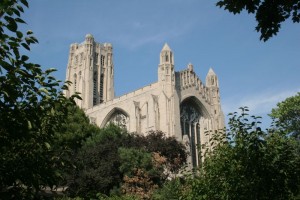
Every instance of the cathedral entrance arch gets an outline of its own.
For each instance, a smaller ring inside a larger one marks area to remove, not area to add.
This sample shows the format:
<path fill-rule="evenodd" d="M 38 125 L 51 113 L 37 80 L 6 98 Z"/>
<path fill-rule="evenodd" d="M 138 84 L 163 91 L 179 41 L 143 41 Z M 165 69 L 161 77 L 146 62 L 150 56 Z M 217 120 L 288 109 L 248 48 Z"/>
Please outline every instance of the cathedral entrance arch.
<path fill-rule="evenodd" d="M 129 130 L 129 116 L 123 109 L 117 108 L 113 108 L 108 114 L 103 121 L 101 127 L 104 127 L 111 123 L 116 125 L 122 128 Z"/>
<path fill-rule="evenodd" d="M 198 151 L 198 147 L 201 146 L 201 135 L 204 134 L 205 119 L 209 117 L 208 111 L 206 109 L 203 105 L 194 95 L 183 100 L 181 104 L 180 105 L 180 119 L 181 125 L 182 137 L 186 137 L 189 139 L 189 143 L 191 156 L 191 160 L 194 167 L 198 166 L 199 165 L 201 160 L 199 158 Z"/>

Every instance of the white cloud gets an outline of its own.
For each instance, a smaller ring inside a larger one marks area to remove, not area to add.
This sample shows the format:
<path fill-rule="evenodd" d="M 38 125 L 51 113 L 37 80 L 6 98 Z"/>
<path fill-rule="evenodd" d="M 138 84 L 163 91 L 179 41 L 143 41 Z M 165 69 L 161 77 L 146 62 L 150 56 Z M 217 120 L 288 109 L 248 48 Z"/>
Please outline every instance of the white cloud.
<path fill-rule="evenodd" d="M 300 92 L 300 88 L 296 89 L 294 89 L 278 91 L 271 90 L 263 91 L 259 93 L 253 94 L 249 94 L 244 97 L 241 98 L 237 96 L 234 97 L 236 98 L 224 99 L 223 104 L 223 109 L 225 114 L 232 112 L 237 111 L 239 107 L 244 106 L 250 107 L 249 108 L 250 112 L 255 115 L 265 115 L 271 112 L 272 108 L 276 107 L 277 103 L 282 101 L 286 99 L 288 97 L 293 96 L 298 92 Z"/>
<path fill-rule="evenodd" d="M 247 95 L 242 97 L 237 95 L 233 97 L 225 99 L 224 98 L 222 102 L 222 106 L 225 116 L 225 121 L 227 125 L 229 118 L 228 113 L 236 112 L 240 112 L 239 107 L 242 107 L 247 106 L 249 109 L 249 114 L 251 115 L 258 116 L 262 117 L 262 121 L 261 128 L 264 129 L 270 127 L 272 120 L 268 115 L 271 111 L 273 107 L 274 109 L 279 101 L 280 102 L 284 100 L 288 97 L 296 95 L 297 92 L 300 92 L 300 88 L 296 89 L 292 89 L 286 90 L 276 91 L 273 89 L 262 91 L 258 93 L 250 94 Z"/>

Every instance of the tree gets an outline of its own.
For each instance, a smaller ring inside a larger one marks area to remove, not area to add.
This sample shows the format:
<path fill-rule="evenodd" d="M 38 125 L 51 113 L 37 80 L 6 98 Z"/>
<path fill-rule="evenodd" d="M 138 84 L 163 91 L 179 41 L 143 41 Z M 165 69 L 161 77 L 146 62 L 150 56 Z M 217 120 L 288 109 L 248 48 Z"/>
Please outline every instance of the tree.
<path fill-rule="evenodd" d="M 38 42 L 30 30 L 25 34 L 18 30 L 18 24 L 26 23 L 20 17 L 24 10 L 24 6 L 28 7 L 27 0 L 5 0 L 1 1 L 0 14 L 0 112 L 0 199 L 27 199 L 34 198 L 42 186 L 52 186 L 56 184 L 61 175 L 57 165 L 62 165 L 62 159 L 56 156 L 52 148 L 55 133 L 66 117 L 68 110 L 66 109 L 70 104 L 74 104 L 73 97 L 69 101 L 63 95 L 62 90 L 67 89 L 67 85 L 63 85 L 51 75 L 56 69 L 42 70 L 41 66 L 30 62 L 29 57 L 20 53 L 20 49 L 23 48 L 30 51 L 30 45 Z"/>
<path fill-rule="evenodd" d="M 147 151 L 148 152 L 156 152 L 167 159 L 166 166 L 167 169 L 171 172 L 176 174 L 182 167 L 186 162 L 187 160 L 187 156 L 185 146 L 181 143 L 177 141 L 175 137 L 166 137 L 164 133 L 161 131 L 149 131 L 146 136 L 144 136 L 136 134 L 130 135 L 131 138 L 129 138 L 128 144 L 130 144 L 130 147 L 141 148 Z"/>
<path fill-rule="evenodd" d="M 279 132 L 262 132 L 259 126 L 258 118 L 254 116 L 248 117 L 247 108 L 242 108 L 242 114 L 233 113 L 229 121 L 229 129 L 225 135 L 220 134 L 216 135 L 214 139 L 218 139 L 218 143 L 214 145 L 213 151 L 209 152 L 205 158 L 202 168 L 199 171 L 195 178 L 189 180 L 185 188 L 184 199 L 295 199 L 297 194 L 299 194 L 300 184 L 300 165 L 299 144 L 294 138 L 288 137 Z"/>
<path fill-rule="evenodd" d="M 300 0 L 285 1 L 261 0 L 255 0 L 251 1 L 245 0 L 222 0 L 218 1 L 216 5 L 222 8 L 223 7 L 230 12 L 238 15 L 241 11 L 245 10 L 249 13 L 255 14 L 257 25 L 255 30 L 261 33 L 260 40 L 266 41 L 270 38 L 278 33 L 282 23 L 286 20 L 290 18 L 295 24 L 300 22 Z"/>
<path fill-rule="evenodd" d="M 166 199 L 175 200 L 181 199 L 182 193 L 181 189 L 184 184 L 183 181 L 185 180 L 180 178 L 176 178 L 166 181 L 163 185 L 163 186 L 155 191 L 154 192 L 151 199 L 156 200 L 162 200 Z"/>
<path fill-rule="evenodd" d="M 77 167 L 70 175 L 68 186 L 69 190 L 71 196 L 75 196 L 96 198 L 97 194 L 112 195 L 121 195 L 122 192 L 131 195 L 133 194 L 149 198 L 156 187 L 162 186 L 171 172 L 176 172 L 186 161 L 186 155 L 184 146 L 174 138 L 166 138 L 162 132 L 152 132 L 146 136 L 135 134 L 131 134 L 112 124 L 100 131 L 94 134 L 84 142 L 82 148 L 79 150 L 74 163 Z"/>
<path fill-rule="evenodd" d="M 95 125 L 91 124 L 89 118 L 85 115 L 84 111 L 77 106 L 72 104 L 67 107 L 68 113 L 64 122 L 59 128 L 56 132 L 54 136 L 54 143 L 52 147 L 56 156 L 62 158 L 63 158 L 63 166 L 61 166 L 61 172 L 63 180 L 61 180 L 59 185 L 64 186 L 68 183 L 68 180 L 72 178 L 69 174 L 77 167 L 76 165 L 75 158 L 84 143 L 87 139 L 93 135 L 96 135 L 100 133 L 100 128 Z"/>
<path fill-rule="evenodd" d="M 84 112 L 84 111 L 77 106 L 72 104 L 73 105 L 71 105 L 67 107 L 68 111 L 68 114 L 63 124 L 60 126 L 55 135 L 55 137 L 57 140 L 55 146 L 56 149 L 67 148 L 75 152 L 75 153 L 81 148 L 83 143 L 85 140 L 93 135 L 97 135 L 100 131 L 100 128 L 95 125 L 91 124 L 89 119 Z"/>
<path fill-rule="evenodd" d="M 130 195 L 134 195 L 139 197 L 143 199 L 149 199 L 154 189 L 158 188 L 158 180 L 160 177 L 162 172 L 159 167 L 155 166 L 152 160 L 152 155 L 144 150 L 141 150 L 133 148 L 120 148 L 119 151 L 120 161 L 121 159 L 120 171 L 123 175 L 123 182 L 121 188 L 123 194 Z"/>
<path fill-rule="evenodd" d="M 120 172 L 119 173 L 120 161 L 118 152 L 118 148 L 121 147 L 126 136 L 126 132 L 114 125 L 111 125 L 101 130 L 99 133 L 94 134 L 84 142 L 82 147 L 79 151 L 75 158 L 74 165 L 75 163 L 76 167 L 70 175 L 68 192 L 73 196 L 96 198 L 97 193 L 101 193 L 109 196 L 111 190 L 115 187 L 119 187 L 122 180 L 122 176 Z"/>
<path fill-rule="evenodd" d="M 270 116 L 274 119 L 278 128 L 282 128 L 294 136 L 299 138 L 300 134 L 300 93 L 299 93 L 294 96 L 290 97 L 279 103 L 278 103 L 276 108 L 272 109 Z"/>

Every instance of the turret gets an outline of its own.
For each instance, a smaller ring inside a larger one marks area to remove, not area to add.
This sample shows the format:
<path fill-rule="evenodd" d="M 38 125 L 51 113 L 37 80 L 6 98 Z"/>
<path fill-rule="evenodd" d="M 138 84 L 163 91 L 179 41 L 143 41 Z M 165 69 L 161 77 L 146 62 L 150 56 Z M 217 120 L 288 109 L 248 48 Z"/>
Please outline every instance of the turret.
<path fill-rule="evenodd" d="M 212 108 L 211 113 L 216 123 L 216 129 L 223 129 L 224 127 L 224 115 L 222 110 L 221 109 L 220 99 L 219 88 L 219 84 L 217 75 L 215 73 L 211 67 L 206 77 L 206 87 L 208 88 L 211 101 Z"/>
<path fill-rule="evenodd" d="M 161 85 L 163 89 L 163 90 L 168 96 L 171 95 L 172 95 L 174 87 L 175 76 L 174 67 L 174 60 L 173 53 L 168 44 L 165 44 L 162 49 L 160 55 L 160 63 L 158 69 L 158 81 Z"/>
<path fill-rule="evenodd" d="M 210 68 L 208 73 L 206 77 L 206 86 L 209 87 L 219 87 L 218 79 L 216 74 L 215 73 L 212 68 Z"/>
<path fill-rule="evenodd" d="M 92 44 L 94 41 L 94 39 L 92 35 L 91 34 L 87 34 L 85 37 L 85 40 L 87 44 Z"/>

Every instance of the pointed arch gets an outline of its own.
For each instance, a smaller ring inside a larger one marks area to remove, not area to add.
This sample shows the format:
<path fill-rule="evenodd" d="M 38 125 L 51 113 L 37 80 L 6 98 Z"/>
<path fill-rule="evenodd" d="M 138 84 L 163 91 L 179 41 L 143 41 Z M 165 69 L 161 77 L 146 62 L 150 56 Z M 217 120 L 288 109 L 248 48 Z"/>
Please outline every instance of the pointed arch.
<path fill-rule="evenodd" d="M 203 122 L 205 118 L 206 119 L 209 118 L 209 113 L 202 103 L 201 103 L 199 99 L 194 96 L 189 96 L 182 101 L 180 105 L 180 121 L 182 133 L 182 137 L 186 137 L 189 138 L 189 144 L 192 162 L 193 166 L 195 167 L 199 165 L 201 161 L 198 151 L 198 147 L 201 146 L 201 137 L 203 137 L 204 131 L 203 131 L 205 128 L 201 126 L 205 126 Z"/>
<path fill-rule="evenodd" d="M 102 128 L 106 126 L 107 124 L 112 123 L 116 125 L 126 129 L 129 130 L 129 114 L 121 108 L 115 107 L 107 114 L 102 123 L 100 127 Z"/>

